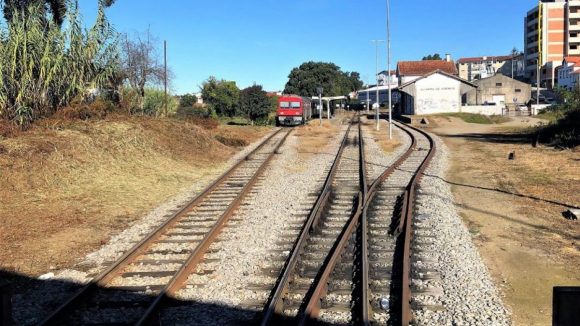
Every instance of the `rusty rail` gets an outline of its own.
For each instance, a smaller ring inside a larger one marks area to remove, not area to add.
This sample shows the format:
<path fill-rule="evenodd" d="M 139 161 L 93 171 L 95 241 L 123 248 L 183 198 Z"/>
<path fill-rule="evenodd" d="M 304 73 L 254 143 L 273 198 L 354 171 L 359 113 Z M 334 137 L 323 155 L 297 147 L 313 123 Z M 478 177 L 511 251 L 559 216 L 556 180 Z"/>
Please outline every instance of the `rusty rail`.
<path fill-rule="evenodd" d="M 428 166 L 436 150 L 433 138 L 423 131 L 417 128 L 408 125 L 406 126 L 423 134 L 429 139 L 430 145 L 430 151 L 418 170 L 413 176 L 405 193 L 403 213 L 402 221 L 404 221 L 404 229 L 405 233 L 403 255 L 404 259 L 403 263 L 402 284 L 402 292 L 401 294 L 402 302 L 400 314 L 401 314 L 401 325 L 407 326 L 412 322 L 413 318 L 411 303 L 412 294 L 410 286 L 411 282 L 411 253 L 410 249 L 411 245 L 412 223 L 412 219 L 414 214 L 414 199 L 415 187 L 420 181 L 424 172 Z"/>
<path fill-rule="evenodd" d="M 276 314 L 282 314 L 283 304 L 283 297 L 288 293 L 289 285 L 300 255 L 309 237 L 309 233 L 312 228 L 318 221 L 322 214 L 322 209 L 328 200 L 330 193 L 331 185 L 335 175 L 342 156 L 351 126 L 349 124 L 342 141 L 335 160 L 325 181 L 322 191 L 317 200 L 291 252 L 285 267 L 285 271 L 280 280 L 273 289 L 273 293 L 269 302 L 266 306 L 264 316 L 261 323 L 262 326 L 269 325 L 273 320 Z"/>
<path fill-rule="evenodd" d="M 365 201 L 367 194 L 366 172 L 364 150 L 364 140 L 362 136 L 362 128 L 359 120 L 358 126 L 359 140 L 359 159 L 360 163 L 359 172 L 361 183 L 358 198 L 357 208 L 355 212 L 337 240 L 338 241 L 333 247 L 329 255 L 328 261 L 308 302 L 300 320 L 299 325 L 304 325 L 318 316 L 320 309 L 321 298 L 326 295 L 328 288 L 328 281 L 331 273 L 339 260 L 344 249 L 352 234 L 355 230 L 362 212 L 363 205 Z"/>
<path fill-rule="evenodd" d="M 244 188 L 238 199 L 232 203 L 214 226 L 198 245 L 194 250 L 184 265 L 178 271 L 175 275 L 155 299 L 143 315 L 143 317 L 134 325 L 148 325 L 158 316 L 156 313 L 164 300 L 174 295 L 176 291 L 180 289 L 187 278 L 195 268 L 199 264 L 207 250 L 217 237 L 225 226 L 241 202 L 249 192 L 255 183 L 273 158 L 276 153 L 290 133 L 289 131 L 280 142 L 271 155 L 266 160 Z"/>
<path fill-rule="evenodd" d="M 237 170 L 244 162 L 257 152 L 270 140 L 284 129 L 279 129 L 266 139 L 250 153 L 228 170 L 201 193 L 180 209 L 170 217 L 161 225 L 129 250 L 113 264 L 89 282 L 38 324 L 39 325 L 52 325 L 57 324 L 66 312 L 74 307 L 97 288 L 105 285 L 137 257 L 141 254 L 162 235 L 176 223 L 182 215 L 197 205 L 210 193 L 215 189 Z M 280 144 L 284 143 L 283 139 Z M 288 136 L 289 132 L 284 138 Z"/>

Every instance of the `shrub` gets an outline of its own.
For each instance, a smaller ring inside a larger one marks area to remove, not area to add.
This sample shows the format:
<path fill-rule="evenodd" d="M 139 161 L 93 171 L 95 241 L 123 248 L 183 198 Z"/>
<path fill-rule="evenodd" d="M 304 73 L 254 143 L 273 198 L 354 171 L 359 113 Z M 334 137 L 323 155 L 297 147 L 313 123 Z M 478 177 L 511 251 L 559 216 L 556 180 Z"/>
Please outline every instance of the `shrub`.
<path fill-rule="evenodd" d="M 197 106 L 182 107 L 178 107 L 175 112 L 175 117 L 184 119 L 193 118 L 207 118 L 211 117 L 212 113 L 209 107 L 199 106 L 195 105 Z"/>

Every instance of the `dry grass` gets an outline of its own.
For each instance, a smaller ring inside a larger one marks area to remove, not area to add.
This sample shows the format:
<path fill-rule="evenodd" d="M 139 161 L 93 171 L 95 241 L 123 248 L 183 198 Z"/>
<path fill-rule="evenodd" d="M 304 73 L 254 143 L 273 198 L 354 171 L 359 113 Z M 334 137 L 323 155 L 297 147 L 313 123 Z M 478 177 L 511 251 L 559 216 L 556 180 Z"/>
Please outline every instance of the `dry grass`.
<path fill-rule="evenodd" d="M 302 127 L 296 128 L 294 135 L 299 137 L 298 151 L 300 160 L 308 159 L 310 157 L 315 154 L 322 153 L 328 151 L 328 146 L 336 134 L 340 130 L 339 126 L 332 125 L 327 119 L 322 119 L 322 127 L 319 120 L 312 120 L 306 125 Z"/>
<path fill-rule="evenodd" d="M 392 139 L 389 139 L 389 135 L 388 126 L 382 126 L 378 132 L 376 129 L 376 125 L 374 120 L 363 119 L 362 121 L 363 129 L 369 130 L 373 136 L 374 139 L 370 141 L 375 141 L 380 148 L 386 153 L 389 154 L 393 152 L 396 147 L 401 146 L 401 142 L 398 136 L 394 131 L 392 134 Z"/>
<path fill-rule="evenodd" d="M 29 274 L 37 274 L 47 270 L 51 264 L 58 268 L 72 263 L 72 257 L 82 257 L 83 253 L 103 243 L 113 234 L 178 192 L 201 178 L 238 151 L 239 147 L 229 147 L 217 141 L 216 135 L 247 142 L 255 141 L 266 133 L 269 129 L 256 127 L 221 126 L 210 131 L 188 122 L 136 117 L 131 119 L 112 117 L 104 121 L 71 122 L 66 120 L 45 120 L 31 130 L 14 138 L 0 140 L 0 217 L 0 269 Z M 71 248 L 65 239 L 71 239 L 73 244 Z"/>

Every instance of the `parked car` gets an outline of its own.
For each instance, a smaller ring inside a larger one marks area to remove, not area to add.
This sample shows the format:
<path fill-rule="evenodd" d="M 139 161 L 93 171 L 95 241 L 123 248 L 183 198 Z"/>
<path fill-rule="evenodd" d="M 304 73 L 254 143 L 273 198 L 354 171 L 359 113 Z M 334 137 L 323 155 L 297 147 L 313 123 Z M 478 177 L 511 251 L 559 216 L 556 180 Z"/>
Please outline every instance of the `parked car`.
<path fill-rule="evenodd" d="M 528 109 L 528 107 L 524 104 L 517 104 L 516 109 L 518 111 L 527 111 Z"/>

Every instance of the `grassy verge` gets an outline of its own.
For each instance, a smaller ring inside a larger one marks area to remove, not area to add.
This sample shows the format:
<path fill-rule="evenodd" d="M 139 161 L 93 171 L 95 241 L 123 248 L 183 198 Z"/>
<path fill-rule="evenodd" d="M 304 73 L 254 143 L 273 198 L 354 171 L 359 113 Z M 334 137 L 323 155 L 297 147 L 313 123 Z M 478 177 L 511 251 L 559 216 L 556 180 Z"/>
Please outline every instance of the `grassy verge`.
<path fill-rule="evenodd" d="M 553 122 L 557 121 L 558 118 L 557 117 L 552 111 L 542 111 L 542 112 L 534 116 L 534 118 L 542 119 L 547 120 L 551 122 Z"/>
<path fill-rule="evenodd" d="M 510 120 L 506 117 L 493 115 L 494 116 L 488 116 L 480 114 L 462 113 L 445 113 L 443 114 L 438 114 L 438 116 L 445 117 L 454 117 L 459 118 L 468 123 L 485 124 L 495 124 L 507 122 Z"/>

